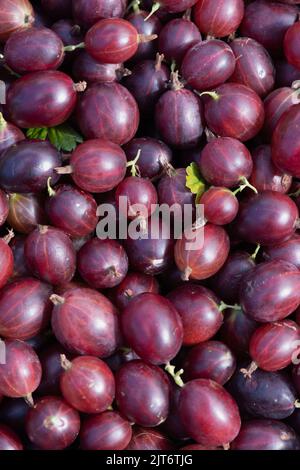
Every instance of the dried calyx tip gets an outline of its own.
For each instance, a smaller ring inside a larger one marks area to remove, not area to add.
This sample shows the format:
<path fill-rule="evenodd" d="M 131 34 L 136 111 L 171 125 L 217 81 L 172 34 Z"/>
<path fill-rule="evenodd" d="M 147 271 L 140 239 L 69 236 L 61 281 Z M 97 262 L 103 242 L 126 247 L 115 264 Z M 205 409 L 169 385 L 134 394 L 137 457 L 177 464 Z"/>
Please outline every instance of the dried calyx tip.
<path fill-rule="evenodd" d="M 182 276 L 181 276 L 183 281 L 189 281 L 191 273 L 192 273 L 192 269 L 189 267 L 187 267 L 182 274 Z"/>
<path fill-rule="evenodd" d="M 69 370 L 72 366 L 72 365 L 71 361 L 68 360 L 65 354 L 61 354 L 60 356 L 60 360 L 62 368 L 65 370 Z"/>
<path fill-rule="evenodd" d="M 64 303 L 65 301 L 65 299 L 63 297 L 56 294 L 52 294 L 50 297 L 50 301 L 55 305 L 60 305 Z"/>
<path fill-rule="evenodd" d="M 29 405 L 27 406 L 34 407 L 34 401 L 31 393 L 27 395 L 24 398 L 25 402 Z"/>
<path fill-rule="evenodd" d="M 253 361 L 248 368 L 241 368 L 240 371 L 245 377 L 246 378 L 251 378 L 253 373 L 258 369 L 258 365 Z"/>
<path fill-rule="evenodd" d="M 86 90 L 87 86 L 87 82 L 86 81 L 82 81 L 74 84 L 74 88 L 76 92 L 84 92 Z"/>
<path fill-rule="evenodd" d="M 12 239 L 13 239 L 15 235 L 13 229 L 8 229 L 8 234 L 3 237 L 3 239 L 5 242 L 5 243 L 9 244 Z"/>
<path fill-rule="evenodd" d="M 171 88 L 176 91 L 181 89 L 185 87 L 184 86 L 182 82 L 181 82 L 179 78 L 179 73 L 177 69 L 175 72 L 171 72 Z"/>
<path fill-rule="evenodd" d="M 70 174 L 74 171 L 73 170 L 71 165 L 68 165 L 64 167 L 57 167 L 54 169 L 57 174 Z"/>
<path fill-rule="evenodd" d="M 143 34 L 139 34 L 138 37 L 138 43 L 145 43 L 150 42 L 158 38 L 158 35 L 156 34 L 147 35 Z"/>
<path fill-rule="evenodd" d="M 155 70 L 158 71 L 161 69 L 161 66 L 164 59 L 164 54 L 161 54 L 157 53 L 156 55 Z"/>
<path fill-rule="evenodd" d="M 40 233 L 41 234 L 43 235 L 47 233 L 48 229 L 48 226 L 46 225 L 38 225 L 38 229 Z"/>

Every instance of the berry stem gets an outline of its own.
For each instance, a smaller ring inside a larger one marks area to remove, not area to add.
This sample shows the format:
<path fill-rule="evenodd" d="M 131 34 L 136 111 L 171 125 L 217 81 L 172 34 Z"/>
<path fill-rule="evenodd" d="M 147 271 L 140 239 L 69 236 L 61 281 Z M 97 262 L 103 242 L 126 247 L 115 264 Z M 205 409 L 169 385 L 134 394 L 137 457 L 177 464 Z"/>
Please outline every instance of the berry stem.
<path fill-rule="evenodd" d="M 54 190 L 51 186 L 51 179 L 53 178 L 49 177 L 47 180 L 47 188 L 49 196 L 50 197 L 51 197 L 55 196 L 56 192 Z"/>
<path fill-rule="evenodd" d="M 218 308 L 219 311 L 222 312 L 227 309 L 231 309 L 238 310 L 240 309 L 240 306 L 238 304 L 230 305 L 227 304 L 222 301 L 221 302 Z"/>
<path fill-rule="evenodd" d="M 145 43 L 150 42 L 156 39 L 157 39 L 158 35 L 157 34 L 147 35 L 143 34 L 139 34 L 138 37 L 138 43 Z"/>
<path fill-rule="evenodd" d="M 249 257 L 254 260 L 255 260 L 259 251 L 261 247 L 261 245 L 259 244 L 257 244 L 256 248 L 252 255 Z"/>
<path fill-rule="evenodd" d="M 170 362 L 168 362 L 165 367 L 165 371 L 169 373 L 173 378 L 177 386 L 178 385 L 180 387 L 184 387 L 184 383 L 181 377 L 181 376 L 184 372 L 184 370 L 182 369 L 178 370 L 180 371 L 175 372 L 175 366 L 170 364 Z"/>
<path fill-rule="evenodd" d="M 8 245 L 12 239 L 13 239 L 15 235 L 13 229 L 8 229 L 8 233 L 7 235 L 3 237 L 3 239 Z"/>
<path fill-rule="evenodd" d="M 0 111 L 0 131 L 1 131 L 6 128 L 7 124 L 6 120 L 4 118 L 2 113 Z"/>
<path fill-rule="evenodd" d="M 126 163 L 127 168 L 131 168 L 131 175 L 134 176 L 140 176 L 140 171 L 137 165 L 137 163 L 140 157 L 141 153 L 141 149 L 139 149 L 136 156 L 133 160 L 130 161 Z"/>
<path fill-rule="evenodd" d="M 258 366 L 253 360 L 248 368 L 242 368 L 241 367 L 240 372 L 244 374 L 245 377 L 250 378 L 251 378 L 253 373 L 257 370 Z"/>
<path fill-rule="evenodd" d="M 85 43 L 83 42 L 75 45 L 69 45 L 64 47 L 64 51 L 67 52 L 72 52 L 78 49 L 82 49 L 85 48 Z"/>
<path fill-rule="evenodd" d="M 160 6 L 161 6 L 159 2 L 155 2 L 152 7 L 151 11 L 148 16 L 143 20 L 146 21 L 155 13 L 155 12 L 159 10 Z"/>
<path fill-rule="evenodd" d="M 56 294 L 52 294 L 50 297 L 50 301 L 56 306 L 58 305 L 62 305 L 65 301 L 65 299 L 63 297 Z"/>

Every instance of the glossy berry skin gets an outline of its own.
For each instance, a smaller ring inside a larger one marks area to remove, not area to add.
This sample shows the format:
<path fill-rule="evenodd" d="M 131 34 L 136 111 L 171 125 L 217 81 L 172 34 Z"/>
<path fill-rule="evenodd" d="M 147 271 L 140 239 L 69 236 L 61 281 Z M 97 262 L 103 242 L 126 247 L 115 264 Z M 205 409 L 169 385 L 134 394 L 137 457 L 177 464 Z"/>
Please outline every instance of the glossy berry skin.
<path fill-rule="evenodd" d="M 275 80 L 275 68 L 267 50 L 258 42 L 253 39 L 247 37 L 245 38 L 236 38 L 229 44 L 234 53 L 236 62 L 234 71 L 230 78 L 230 81 L 243 84 L 255 91 L 261 97 L 265 96 L 274 88 Z"/>
<path fill-rule="evenodd" d="M 128 76 L 125 82 L 126 86 L 138 103 L 139 109 L 142 115 L 146 114 L 151 117 L 158 99 L 167 89 L 170 75 L 169 68 L 163 63 L 161 63 L 163 57 L 158 55 L 156 60 L 147 60 L 139 62 L 132 68 L 132 74 Z"/>
<path fill-rule="evenodd" d="M 248 357 L 250 340 L 252 335 L 259 325 L 257 322 L 245 314 L 242 309 L 227 309 L 224 317 L 224 321 L 222 326 L 220 330 L 220 337 L 223 343 L 225 343 L 232 351 L 236 357 L 242 358 L 246 356 Z"/>
<path fill-rule="evenodd" d="M 171 387 L 170 406 L 168 418 L 164 422 L 161 426 L 161 431 L 167 435 L 170 438 L 177 441 L 187 440 L 188 436 L 181 420 L 179 412 L 179 403 L 182 387 L 177 386 L 174 381 Z"/>
<path fill-rule="evenodd" d="M 184 233 L 182 239 L 178 239 L 175 245 L 175 260 L 177 266 L 183 274 L 185 280 L 193 279 L 198 280 L 206 279 L 217 273 L 221 268 L 227 259 L 229 252 L 229 237 L 222 227 L 207 223 L 205 226 L 195 230 L 188 237 Z"/>
<path fill-rule="evenodd" d="M 216 89 L 217 96 L 214 98 L 207 97 L 205 105 L 205 119 L 210 130 L 217 135 L 224 137 L 231 137 L 239 140 L 243 142 L 253 138 L 262 128 L 264 121 L 264 111 L 263 104 L 259 96 L 251 89 L 244 85 L 233 83 L 227 83 L 220 86 Z"/>
<path fill-rule="evenodd" d="M 54 306 L 52 314 L 52 328 L 55 335 L 59 342 L 70 352 L 83 355 L 90 355 L 100 357 L 107 357 L 113 354 L 119 344 L 119 329 L 117 313 L 115 308 L 109 300 L 101 294 L 91 289 L 83 288 L 73 288 L 65 292 L 62 299 Z"/>
<path fill-rule="evenodd" d="M 9 245 L 5 238 L 0 238 L 0 264 L 1 268 L 0 279 L 0 288 L 2 288 L 7 282 L 10 277 L 13 273 L 14 261 L 13 254 L 12 250 Z"/>
<path fill-rule="evenodd" d="M 122 181 L 118 186 L 115 194 L 118 211 L 130 219 L 135 219 L 139 217 L 146 219 L 155 211 L 158 200 L 156 188 L 149 180 L 135 176 L 129 176 Z M 122 204 L 122 198 L 127 198 Z"/>
<path fill-rule="evenodd" d="M 276 74 L 276 85 L 279 87 L 290 87 L 293 83 L 294 81 L 299 80 L 300 76 L 300 70 L 295 67 L 287 62 L 286 60 L 280 59 L 282 60 L 278 60 L 275 62 Z"/>
<path fill-rule="evenodd" d="M 12 282 L 0 291 L 0 335 L 5 338 L 25 340 L 35 336 L 48 325 L 52 308 L 49 298 L 52 292 L 51 286 L 29 277 Z"/>
<path fill-rule="evenodd" d="M 147 427 L 154 427 L 160 424 L 167 418 L 169 411 L 170 383 L 168 377 L 161 369 L 156 366 L 147 364 L 139 360 L 134 360 L 122 366 L 116 375 L 116 402 L 121 413 L 132 423 Z"/>
<path fill-rule="evenodd" d="M 86 81 L 90 85 L 98 83 L 114 82 L 118 80 L 119 74 L 122 76 L 122 64 L 103 64 L 95 60 L 85 51 L 81 51 L 79 55 L 75 58 L 72 69 L 72 75 L 79 81 Z"/>
<path fill-rule="evenodd" d="M 285 241 L 281 243 L 274 245 L 265 248 L 263 254 L 265 260 L 283 260 L 295 265 L 300 270 L 300 237 L 296 232 L 292 237 Z"/>
<path fill-rule="evenodd" d="M 117 18 L 111 19 L 102 19 L 90 28 L 85 37 L 85 46 L 88 53 L 96 60 L 103 63 L 120 63 L 128 61 L 136 52 L 138 48 L 139 36 L 135 27 L 129 22 L 123 19 Z"/>
<path fill-rule="evenodd" d="M 118 308 L 123 309 L 138 295 L 142 293 L 148 292 L 156 294 L 160 293 L 159 292 L 159 285 L 155 277 L 140 273 L 136 272 L 129 272 L 121 283 L 117 286 L 111 291 L 111 298 L 114 303 Z"/>
<path fill-rule="evenodd" d="M 10 2 L 2 2 L 1 7 L 0 35 L 0 42 L 5 42 L 9 37 L 13 33 L 24 28 L 30 28 L 34 20 L 34 11 L 32 6 L 29 0 L 13 0 Z"/>
<path fill-rule="evenodd" d="M 186 148 L 195 147 L 200 141 L 203 131 L 203 109 L 201 101 L 192 91 L 182 88 L 168 91 L 161 96 L 157 103 L 155 113 L 155 120 L 157 129 L 163 140 L 170 145 L 179 148 Z"/>
<path fill-rule="evenodd" d="M 297 268 L 293 265 L 285 261 L 279 260 L 275 260 L 262 263 L 257 266 L 244 277 L 241 285 L 240 296 L 241 305 L 245 313 L 257 321 L 261 322 L 265 322 L 281 320 L 289 315 L 299 306 L 300 300 L 299 290 L 300 274 Z"/>
<path fill-rule="evenodd" d="M 13 240 L 9 243 L 13 253 L 14 262 L 13 263 L 13 268 L 12 279 L 30 276 L 31 274 L 28 269 L 26 263 L 24 253 L 24 246 L 26 237 L 21 235 L 13 238 Z"/>
<path fill-rule="evenodd" d="M 37 225 L 48 223 L 44 209 L 44 197 L 38 194 L 24 194 L 12 193 L 9 197 L 9 211 L 7 219 L 8 224 L 15 230 L 21 233 L 27 234 L 36 228 Z"/>
<path fill-rule="evenodd" d="M 195 4 L 197 0 L 161 0 L 160 3 L 161 7 L 163 7 L 167 12 L 172 13 L 182 12 L 190 8 Z"/>
<path fill-rule="evenodd" d="M 234 220 L 238 212 L 239 207 L 239 203 L 236 197 L 229 189 L 220 187 L 210 187 L 202 196 L 200 200 L 200 204 L 204 204 L 204 215 L 207 221 L 216 225 L 226 225 Z"/>
<path fill-rule="evenodd" d="M 241 0 L 199 0 L 194 7 L 194 20 L 200 31 L 203 33 L 218 37 L 224 37 L 234 33 L 242 21 L 244 13 L 244 2 Z"/>
<path fill-rule="evenodd" d="M 282 115 L 293 106 L 300 103 L 300 97 L 299 90 L 291 87 L 281 87 L 283 88 L 278 88 L 269 94 L 264 101 L 265 112 L 265 116 L 264 133 L 268 139 L 270 142 L 275 129 Z"/>
<path fill-rule="evenodd" d="M 1 113 L 0 115 L 0 155 L 7 149 L 18 142 L 24 140 L 25 138 L 24 134 L 23 133 L 19 128 L 14 125 L 10 123 L 5 121 Z"/>
<path fill-rule="evenodd" d="M 276 371 L 287 367 L 292 361 L 293 355 L 299 347 L 300 331 L 299 326 L 291 320 L 285 320 L 261 325 L 253 334 L 251 338 L 249 352 L 251 357 L 257 366 L 262 369 L 268 371 Z"/>
<path fill-rule="evenodd" d="M 80 250 L 78 254 L 78 269 L 80 274 L 84 281 L 92 287 L 97 289 L 114 287 L 120 283 L 126 276 L 128 269 L 128 258 L 126 253 L 121 244 L 114 240 L 107 239 L 105 240 L 101 240 L 97 238 L 91 238 Z"/>
<path fill-rule="evenodd" d="M 243 177 L 248 178 L 251 174 L 253 168 L 253 164 L 250 152 L 245 145 L 236 139 L 229 137 L 220 137 L 209 142 L 202 151 L 199 162 L 200 170 L 207 182 L 215 186 L 224 186 L 230 188 L 239 185 Z"/>
<path fill-rule="evenodd" d="M 71 239 L 62 231 L 53 227 L 43 226 L 39 226 L 26 239 L 24 250 L 26 262 L 31 272 L 37 277 L 45 282 L 55 285 L 60 285 L 68 282 L 73 278 L 76 267 L 76 254 Z"/>
<path fill-rule="evenodd" d="M 260 145 L 252 151 L 253 169 L 249 181 L 257 190 L 259 192 L 268 190 L 275 191 L 282 193 L 287 193 L 291 187 L 292 181 L 292 176 L 285 174 L 274 165 L 272 159 L 271 147 L 268 145 Z"/>
<path fill-rule="evenodd" d="M 149 18 L 145 21 L 149 14 L 149 11 L 139 10 L 135 11 L 127 16 L 126 15 L 126 20 L 132 24 L 136 29 L 138 33 L 148 36 L 153 35 L 159 35 L 162 28 L 161 20 L 154 14 Z M 143 60 L 154 59 L 157 52 L 158 39 L 147 42 L 141 42 L 138 44 L 138 48 L 135 54 L 130 60 L 133 63 L 137 63 Z"/>
<path fill-rule="evenodd" d="M 70 446 L 74 441 L 79 433 L 80 425 L 80 417 L 78 412 L 71 407 L 62 399 L 58 397 L 47 396 L 40 399 L 36 402 L 34 408 L 31 408 L 27 416 L 26 423 L 26 433 L 32 443 L 42 450 L 61 450 Z"/>
<path fill-rule="evenodd" d="M 132 434 L 131 424 L 120 415 L 118 412 L 107 411 L 98 415 L 89 417 L 83 422 L 80 434 L 80 448 L 83 450 L 124 450 L 130 442 Z"/>
<path fill-rule="evenodd" d="M 236 64 L 235 56 L 230 46 L 221 40 L 215 39 L 211 39 L 199 42 L 188 50 L 184 57 L 181 69 L 181 73 L 187 84 L 193 88 L 200 91 L 208 90 L 220 85 L 229 79 L 235 70 Z"/>
<path fill-rule="evenodd" d="M 124 15 L 126 8 L 126 1 L 124 0 L 80 0 L 76 0 L 72 2 L 72 11 L 74 19 L 76 23 L 82 25 L 85 29 L 89 28 L 94 24 L 101 19 L 106 18 L 121 17 Z"/>
<path fill-rule="evenodd" d="M 0 190 L 0 226 L 2 226 L 5 222 L 9 213 L 9 200 L 8 196 L 4 191 Z"/>
<path fill-rule="evenodd" d="M 297 9 L 295 6 L 261 0 L 257 0 L 246 6 L 243 20 L 240 26 L 240 31 L 242 36 L 254 39 L 269 51 L 273 56 L 277 56 L 282 53 L 284 36 L 287 30 L 297 19 Z"/>
<path fill-rule="evenodd" d="M 289 27 L 285 34 L 283 43 L 284 47 L 284 53 L 289 63 L 298 68 L 300 67 L 299 41 L 299 34 L 300 30 L 299 26 L 296 21 L 292 26 Z"/>
<path fill-rule="evenodd" d="M 139 123 L 139 112 L 137 104 L 134 98 L 126 88 L 116 83 L 102 83 L 90 87 L 85 93 L 81 99 L 77 108 L 77 119 L 82 132 L 87 139 L 101 139 L 108 140 L 116 144 L 122 145 L 130 141 L 134 136 L 137 130 Z"/>
<path fill-rule="evenodd" d="M 241 410 L 255 417 L 275 419 L 284 419 L 291 415 L 295 409 L 294 405 L 296 396 L 296 392 L 292 385 L 288 376 L 280 372 L 267 372 L 260 369 L 255 370 L 250 376 L 247 375 L 238 368 L 230 381 L 226 387 L 236 400 Z M 249 363 L 244 364 L 249 367 Z"/>
<path fill-rule="evenodd" d="M 210 379 L 222 385 L 223 385 L 230 379 L 236 368 L 236 360 L 230 349 L 223 343 L 218 341 L 208 341 L 197 345 L 190 349 L 187 354 L 182 366 L 184 370 L 184 380 L 189 381 L 197 379 Z"/>
<path fill-rule="evenodd" d="M 145 274 L 156 275 L 165 271 L 172 265 L 173 261 L 174 241 L 170 238 L 167 224 L 162 221 L 156 222 L 157 221 L 151 222 L 151 218 L 144 233 L 139 239 L 128 238 L 124 240 L 124 247 L 128 255 L 130 265 L 132 269 Z"/>
<path fill-rule="evenodd" d="M 142 177 L 151 179 L 159 177 L 167 168 L 172 159 L 172 153 L 169 147 L 165 143 L 160 140 L 148 137 L 143 137 L 139 138 L 136 138 L 132 140 L 123 147 L 128 161 L 132 161 L 136 157 L 139 150 L 141 150 L 137 165 Z"/>
<path fill-rule="evenodd" d="M 97 211 L 97 204 L 94 198 L 88 193 L 74 186 L 68 185 L 61 185 L 54 188 L 54 194 L 50 196 L 46 202 L 46 211 L 52 224 L 56 227 L 67 233 L 72 237 L 85 237 L 95 230 L 98 220 L 96 213 Z"/>
<path fill-rule="evenodd" d="M 64 355 L 71 359 L 71 355 L 58 342 L 54 342 L 49 345 L 43 348 L 39 352 L 39 358 L 41 362 L 42 370 L 42 377 L 41 382 L 36 392 L 37 395 L 42 396 L 52 395 L 57 396 L 61 396 L 60 382 L 60 378 L 64 370 L 61 364 L 61 355 L 65 354 Z"/>
<path fill-rule="evenodd" d="M 70 77 L 62 72 L 49 70 L 47 71 L 37 72 L 28 74 L 16 80 L 9 89 L 7 93 L 7 107 L 10 118 L 14 124 L 22 128 L 47 127 L 53 127 L 61 124 L 68 119 L 75 107 L 77 99 L 77 95 L 74 83 Z"/>
<path fill-rule="evenodd" d="M 70 160 L 72 176 L 73 180 L 81 189 L 95 193 L 107 192 L 117 186 L 123 179 L 126 173 L 126 157 L 124 151 L 115 143 L 98 139 L 93 139 L 80 144 L 73 153 Z"/>
<path fill-rule="evenodd" d="M 275 451 L 284 450 L 299 450 L 299 439 L 293 428 L 280 421 L 267 419 L 261 419 L 259 420 L 252 420 L 243 423 L 239 434 L 235 440 L 231 443 L 230 450 L 251 450 L 260 451 L 271 450 Z"/>
<path fill-rule="evenodd" d="M 171 168 L 167 170 L 165 175 L 161 177 L 157 187 L 158 196 L 159 204 L 166 204 L 170 207 L 174 204 L 178 204 L 178 209 L 184 210 L 184 205 L 190 204 L 194 209 L 195 203 L 195 197 L 191 192 L 186 186 L 186 168 L 181 168 L 171 169 Z M 176 218 L 176 211 L 174 215 Z"/>
<path fill-rule="evenodd" d="M 126 449 L 128 451 L 142 451 L 150 450 L 161 451 L 166 451 L 173 450 L 174 446 L 167 436 L 158 431 L 154 429 L 143 428 L 136 426 L 133 429 L 132 437 L 130 442 Z"/>
<path fill-rule="evenodd" d="M 300 105 L 296 105 L 292 107 L 282 115 L 274 131 L 272 139 L 272 159 L 275 165 L 283 171 L 295 177 L 299 177 L 300 175 L 299 156 L 300 142 L 297 131 L 300 119 Z"/>
<path fill-rule="evenodd" d="M 182 344 L 183 336 L 183 328 L 181 319 L 177 311 L 170 301 L 160 295 L 151 293 L 142 293 L 135 297 L 124 310 L 121 317 L 121 322 L 123 334 L 125 339 L 128 344 L 140 358 L 152 364 L 158 365 L 167 363 L 173 359 L 179 351 Z"/>
<path fill-rule="evenodd" d="M 242 239 L 250 243 L 259 243 L 266 246 L 270 246 L 284 241 L 291 237 L 294 233 L 296 229 L 296 223 L 298 216 L 298 210 L 296 204 L 287 195 L 274 191 L 265 191 L 255 195 L 240 205 L 239 214 L 235 220 L 236 234 Z"/>
<path fill-rule="evenodd" d="M 58 175 L 55 173 L 54 168 L 61 165 L 61 156 L 57 150 L 47 141 L 23 141 L 7 149 L 0 160 L 0 186 L 9 193 L 34 193 L 39 192 L 46 188 L 49 176 L 53 185 L 58 179 Z"/>
<path fill-rule="evenodd" d="M 230 254 L 222 268 L 211 278 L 209 284 L 216 294 L 224 301 L 229 304 L 239 303 L 239 292 L 240 286 L 243 276 L 255 266 L 255 262 L 247 252 L 238 251 Z"/>
<path fill-rule="evenodd" d="M 193 22 L 185 18 L 176 18 L 166 23 L 159 34 L 159 38 L 158 49 L 161 54 L 164 54 L 165 59 L 170 62 L 175 61 L 177 65 L 181 64 L 184 57 L 188 50 L 201 40 L 201 33 Z"/>
<path fill-rule="evenodd" d="M 182 421 L 190 437 L 200 444 L 208 446 L 217 446 L 229 443 L 238 435 L 241 425 L 241 421 L 237 405 L 229 393 L 219 384 L 211 380 L 205 379 L 198 379 L 187 383 L 182 390 L 179 403 L 179 410 Z"/>
<path fill-rule="evenodd" d="M 182 343 L 186 346 L 191 346 L 207 340 L 213 337 L 219 329 L 223 320 L 223 316 L 221 312 L 218 308 L 218 300 L 212 292 L 204 287 L 189 283 L 179 287 L 173 291 L 169 293 L 167 297 L 178 311 L 182 321 L 184 334 Z"/>
<path fill-rule="evenodd" d="M 5 61 L 8 66 L 18 74 L 26 74 L 26 73 L 57 69 L 62 64 L 64 57 L 64 47 L 63 43 L 57 34 L 48 28 L 38 28 L 34 27 L 17 32 L 10 36 L 5 45 L 4 52 Z"/>
<path fill-rule="evenodd" d="M 60 377 L 60 385 L 63 397 L 72 407 L 83 413 L 91 414 L 104 412 L 112 404 L 115 393 L 115 382 L 113 374 L 107 365 L 100 359 L 90 356 L 83 356 L 75 358 L 72 362 L 62 359 L 62 365 L 64 370 Z"/>
<path fill-rule="evenodd" d="M 11 429 L 6 426 L 2 424 L 0 426 L 0 450 L 3 451 L 19 451 L 23 450 L 23 446 L 22 443 L 17 435 Z"/>
<path fill-rule="evenodd" d="M 0 394 L 13 398 L 27 397 L 36 390 L 41 380 L 42 371 L 39 359 L 33 348 L 24 342 L 16 340 L 5 340 L 5 364 L 0 364 Z"/>

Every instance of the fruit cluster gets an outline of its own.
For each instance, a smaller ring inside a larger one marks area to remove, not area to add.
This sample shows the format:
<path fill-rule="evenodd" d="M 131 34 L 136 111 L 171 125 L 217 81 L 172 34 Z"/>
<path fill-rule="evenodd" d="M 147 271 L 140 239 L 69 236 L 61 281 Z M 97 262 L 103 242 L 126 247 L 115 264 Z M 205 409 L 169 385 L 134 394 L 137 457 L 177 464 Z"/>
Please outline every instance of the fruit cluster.
<path fill-rule="evenodd" d="M 156 3 L 149 0 L 0 0 L 0 289 L 0 450 L 42 449 L 126 450 L 271 450 L 300 449 L 300 234 L 300 43 L 300 0 L 160 0 Z M 191 226 L 181 228 L 180 238 L 172 228 L 168 237 L 162 235 L 187 207 L 191 208 Z M 106 238 L 99 235 L 99 226 L 105 223 L 104 205 L 113 209 L 116 231 Z M 157 205 L 170 209 L 169 227 L 163 216 L 154 223 Z M 125 236 L 121 235 L 120 220 L 125 218 Z M 133 224 L 139 236 L 132 236 Z"/>

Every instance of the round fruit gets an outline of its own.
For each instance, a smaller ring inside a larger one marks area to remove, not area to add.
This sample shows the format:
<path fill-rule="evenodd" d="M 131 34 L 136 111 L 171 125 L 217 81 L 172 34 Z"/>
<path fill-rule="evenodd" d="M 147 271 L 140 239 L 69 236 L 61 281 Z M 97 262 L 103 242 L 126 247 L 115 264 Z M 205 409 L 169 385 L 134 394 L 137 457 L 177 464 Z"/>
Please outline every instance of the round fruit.
<path fill-rule="evenodd" d="M 75 107 L 77 99 L 77 87 L 69 76 L 62 72 L 49 70 L 34 73 L 30 73 L 16 80 L 9 88 L 7 94 L 7 107 L 10 118 L 14 124 L 22 128 L 34 128 L 53 127 L 61 124 L 68 119 Z"/>
<path fill-rule="evenodd" d="M 124 310 L 121 317 L 122 328 L 124 337 L 127 343 L 141 359 L 156 365 L 166 364 L 174 358 L 179 351 L 182 344 L 183 334 L 183 328 L 181 319 L 175 308 L 169 300 L 157 294 L 149 293 L 143 293 L 135 297 Z"/>
<path fill-rule="evenodd" d="M 64 370 L 60 377 L 60 386 L 62 394 L 66 401 L 74 408 L 83 413 L 91 414 L 94 413 L 100 413 L 106 410 L 112 404 L 115 393 L 115 382 L 113 374 L 107 365 L 100 359 L 90 356 L 84 356 L 78 357 L 69 362 L 63 354 L 61 357 L 61 364 Z"/>
<path fill-rule="evenodd" d="M 82 132 L 87 139 L 103 139 L 122 145 L 130 141 L 134 136 L 137 130 L 139 123 L 139 112 L 137 104 L 130 92 L 124 87 L 116 83 L 100 83 L 91 87 L 85 92 L 80 101 L 77 108 L 77 119 Z"/>
<path fill-rule="evenodd" d="M 13 282 L 7 285 L 0 293 L 0 335 L 6 338 L 23 340 L 31 338 L 35 336 L 49 324 L 52 307 L 49 298 L 52 292 L 51 287 L 35 279 L 27 277 Z"/>
<path fill-rule="evenodd" d="M 61 398 L 48 396 L 38 400 L 28 413 L 26 421 L 26 432 L 30 440 L 42 450 L 61 450 L 70 446 L 74 441 L 79 433 L 80 425 L 80 417 L 77 411 L 72 408 Z"/>
<path fill-rule="evenodd" d="M 39 226 L 26 239 L 24 250 L 26 262 L 31 272 L 40 279 L 53 285 L 60 285 L 68 282 L 73 278 L 76 267 L 76 254 L 71 239 L 62 231 L 53 227 L 43 226 Z"/>
<path fill-rule="evenodd" d="M 120 342 L 120 337 L 117 313 L 115 308 L 108 299 L 98 292 L 91 289 L 83 288 L 71 288 L 66 291 L 62 297 L 55 295 L 50 298 L 54 303 L 52 318 L 52 329 L 59 342 L 70 352 L 85 355 L 91 355 L 99 357 L 107 357 L 114 353 Z"/>
<path fill-rule="evenodd" d="M 96 416 L 88 417 L 83 423 L 80 435 L 80 447 L 84 450 L 113 450 L 113 451 L 125 449 L 131 440 L 132 432 L 131 426 L 129 422 L 122 418 L 120 414 L 116 412 L 107 411 Z"/>

